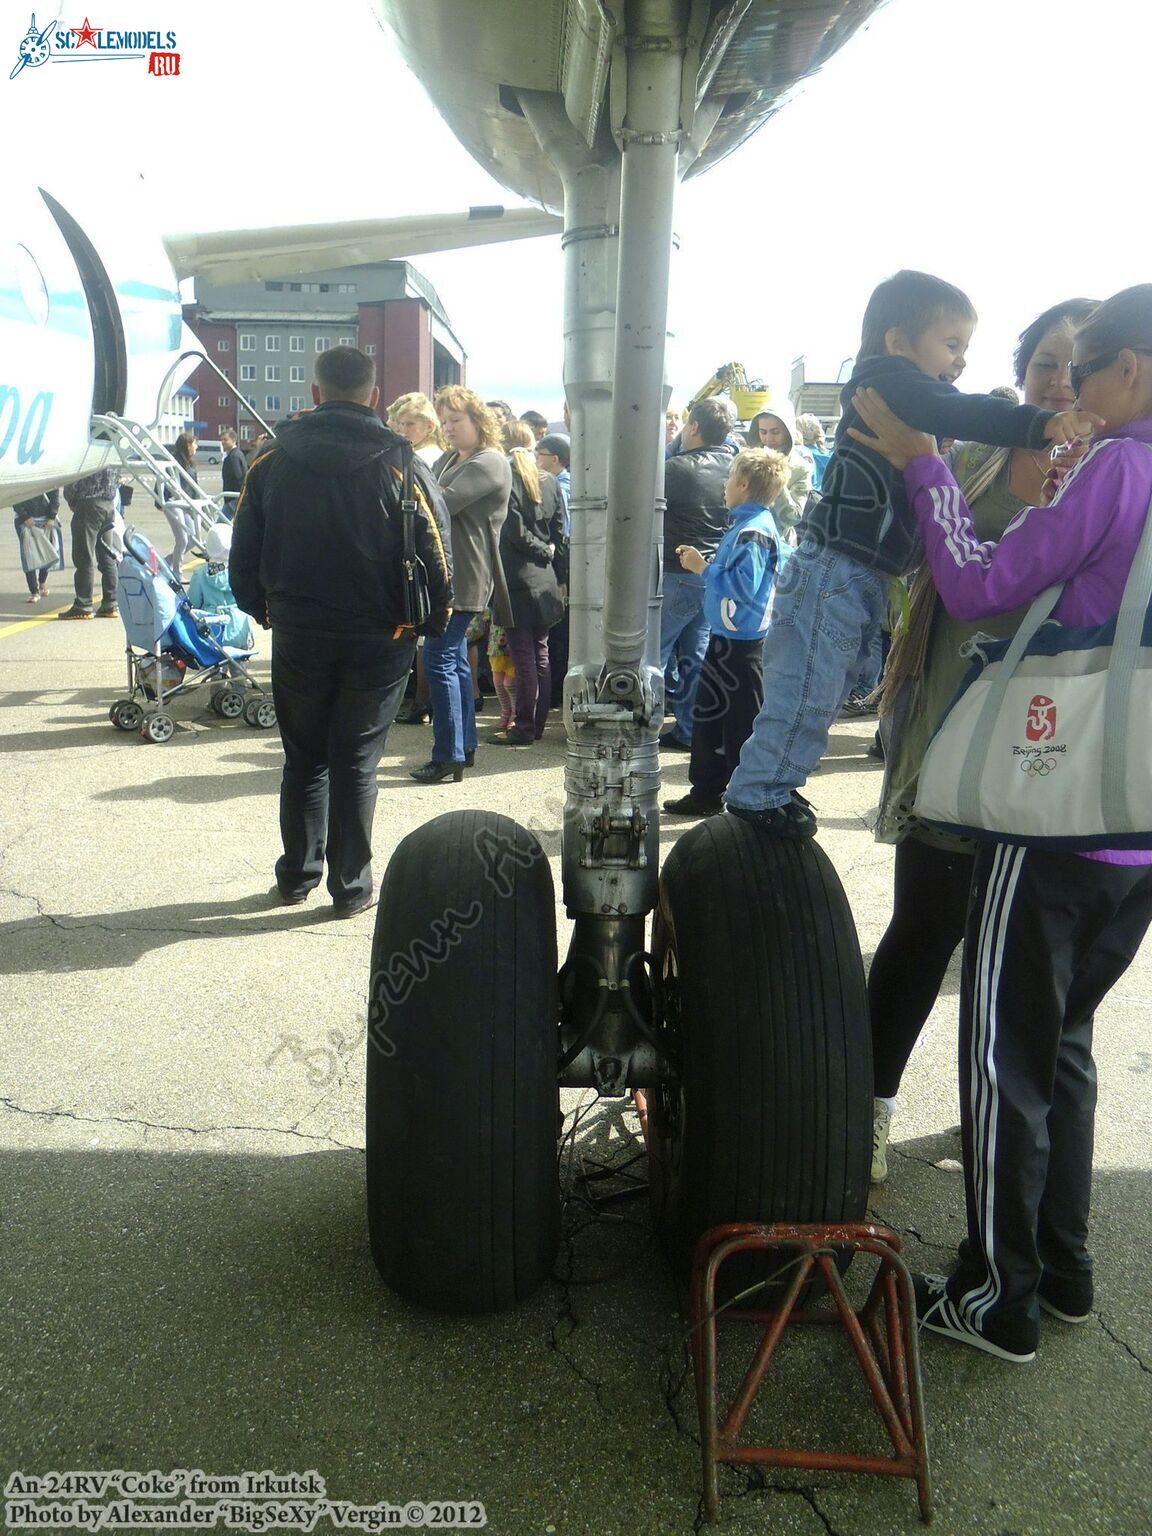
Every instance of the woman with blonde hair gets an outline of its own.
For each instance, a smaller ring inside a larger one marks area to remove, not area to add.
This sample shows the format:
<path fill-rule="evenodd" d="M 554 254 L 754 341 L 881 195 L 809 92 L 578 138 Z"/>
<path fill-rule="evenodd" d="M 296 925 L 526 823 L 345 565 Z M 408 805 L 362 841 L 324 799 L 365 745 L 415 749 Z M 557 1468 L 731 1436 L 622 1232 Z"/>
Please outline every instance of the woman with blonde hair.
<path fill-rule="evenodd" d="M 427 396 L 419 392 L 409 392 L 398 397 L 387 409 L 388 424 L 410 442 L 416 455 L 433 468 L 447 447 L 434 406 Z"/>
<path fill-rule="evenodd" d="M 411 774 L 418 782 L 430 784 L 462 779 L 464 768 L 473 764 L 477 741 L 472 677 L 468 659 L 467 632 L 472 619 L 492 603 L 499 618 L 508 616 L 508 598 L 500 557 L 500 532 L 507 513 L 512 481 L 511 469 L 501 449 L 500 429 L 494 416 L 475 392 L 454 384 L 438 390 L 434 403 L 449 447 L 433 467 L 451 516 L 454 609 L 444 635 L 425 638 L 424 665 L 428 680 L 433 720 L 432 760 Z"/>

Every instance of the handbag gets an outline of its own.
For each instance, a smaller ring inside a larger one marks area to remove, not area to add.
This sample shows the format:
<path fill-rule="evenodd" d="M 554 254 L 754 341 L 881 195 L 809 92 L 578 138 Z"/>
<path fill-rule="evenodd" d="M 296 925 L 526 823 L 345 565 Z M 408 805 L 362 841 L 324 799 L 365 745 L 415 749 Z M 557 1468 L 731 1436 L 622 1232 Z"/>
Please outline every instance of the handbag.
<path fill-rule="evenodd" d="M 1103 625 L 1078 627 L 1047 622 L 1064 589 L 1062 584 L 1047 589 L 1036 600 L 1011 641 L 973 640 L 967 648 L 975 662 L 930 744 L 921 771 L 914 812 L 928 824 L 971 837 L 1069 851 L 1152 847 L 1152 510 L 1151 506 L 1116 616 Z"/>
<path fill-rule="evenodd" d="M 413 450 L 406 444 L 403 456 L 403 474 L 401 498 L 402 548 L 402 578 L 404 610 L 404 624 L 418 634 L 443 632 L 430 624 L 432 612 L 426 567 L 416 551 L 416 522 L 419 511 L 413 479 Z"/>
<path fill-rule="evenodd" d="M 58 570 L 64 567 L 63 548 L 57 524 L 57 538 L 52 536 L 41 521 L 29 518 L 20 524 L 19 537 L 22 569 L 26 573 L 48 570 Z"/>

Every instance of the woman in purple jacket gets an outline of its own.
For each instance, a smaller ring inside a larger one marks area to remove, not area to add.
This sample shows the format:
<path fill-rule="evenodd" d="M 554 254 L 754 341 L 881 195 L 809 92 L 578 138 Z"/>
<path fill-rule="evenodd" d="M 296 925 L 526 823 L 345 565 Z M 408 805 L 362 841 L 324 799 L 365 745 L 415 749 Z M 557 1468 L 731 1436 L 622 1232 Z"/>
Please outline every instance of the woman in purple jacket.
<path fill-rule="evenodd" d="M 1071 1324 L 1088 1321 L 1093 1305 L 1092 1261 L 1086 1248 L 1096 1084 L 1091 1048 L 1094 1011 L 1131 962 L 1152 920 L 1152 852 L 1070 853 L 1003 843 L 985 843 L 977 854 L 964 951 L 960 1025 L 960 1089 L 968 1234 L 952 1277 L 916 1276 L 917 1310 L 924 1327 L 1009 1361 L 1028 1362 L 1036 1354 L 1040 1310 Z M 1116 614 L 1152 500 L 1152 283 L 1125 290 L 1097 308 L 1077 331 L 1071 374 L 1081 410 L 1100 417 L 1102 427 L 1047 507 L 1024 508 L 997 543 L 977 541 L 965 502 L 933 439 L 906 427 L 871 389 L 856 395 L 857 408 L 875 438 L 853 431 L 903 472 L 935 582 L 948 613 L 963 620 L 996 615 L 1033 600 L 1051 584 L 1066 583 L 1053 617 L 1070 625 L 1101 625 Z"/>

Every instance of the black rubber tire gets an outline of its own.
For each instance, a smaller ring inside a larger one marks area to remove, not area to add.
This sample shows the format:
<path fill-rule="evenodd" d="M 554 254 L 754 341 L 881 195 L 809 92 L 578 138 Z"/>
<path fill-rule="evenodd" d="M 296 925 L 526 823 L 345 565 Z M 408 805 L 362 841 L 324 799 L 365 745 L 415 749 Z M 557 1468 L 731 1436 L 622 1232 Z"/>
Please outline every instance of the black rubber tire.
<path fill-rule="evenodd" d="M 554 893 L 549 865 L 536 838 L 508 818 L 490 812 L 458 811 L 437 817 L 402 840 L 391 859 L 381 889 L 372 950 L 367 1061 L 366 1131 L 368 1215 L 373 1258 L 382 1277 L 397 1293 L 424 1306 L 452 1312 L 484 1313 L 507 1309 L 528 1296 L 550 1274 L 559 1244 L 560 1201 L 557 1162 L 558 1088 L 558 1000 Z"/>
<path fill-rule="evenodd" d="M 679 1074 L 674 1086 L 649 1094 L 652 1205 L 655 1222 L 674 1266 L 686 1273 L 698 1236 L 715 1225 L 736 1221 L 853 1221 L 865 1218 L 869 1188 L 872 1116 L 871 1050 L 864 973 L 851 911 L 834 867 L 814 841 L 773 837 L 730 815 L 707 820 L 678 839 L 662 870 L 653 948 L 658 1014 Z"/>

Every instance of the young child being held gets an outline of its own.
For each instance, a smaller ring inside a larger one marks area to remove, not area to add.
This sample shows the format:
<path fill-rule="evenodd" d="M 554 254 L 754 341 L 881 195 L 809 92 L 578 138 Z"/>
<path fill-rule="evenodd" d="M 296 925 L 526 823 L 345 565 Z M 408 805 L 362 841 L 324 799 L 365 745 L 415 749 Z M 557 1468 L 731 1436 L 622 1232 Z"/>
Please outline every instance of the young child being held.
<path fill-rule="evenodd" d="M 664 810 L 674 815 L 708 816 L 724 808 L 722 797 L 763 702 L 763 642 L 768 630 L 777 573 L 785 548 L 771 507 L 787 484 L 791 467 L 784 453 L 751 448 L 736 455 L 725 485 L 725 500 L 732 520 L 713 557 L 705 558 L 694 546 L 682 545 L 676 549 L 682 568 L 705 577 L 704 607 L 711 633 L 699 676 L 693 711 L 689 793 L 680 799 L 664 801 Z"/>
<path fill-rule="evenodd" d="M 958 288 L 927 274 L 904 270 L 879 285 L 867 305 L 856 371 L 841 393 L 843 411 L 819 496 L 811 501 L 799 530 L 800 542 L 779 583 L 763 656 L 773 684 L 731 780 L 726 809 L 768 831 L 793 838 L 813 836 L 817 822 L 799 789 L 826 749 L 829 731 L 862 667 L 887 608 L 890 579 L 910 572 L 922 559 L 917 523 L 899 474 L 875 452 L 851 439 L 849 429 L 861 423 L 851 401 L 859 388 L 872 387 L 906 423 L 932 435 L 1044 452 L 1052 444 L 1086 436 L 1102 424 L 1097 417 L 1074 411 L 1054 413 L 989 395 L 963 395 L 955 387 L 977 319 L 971 303 Z"/>

